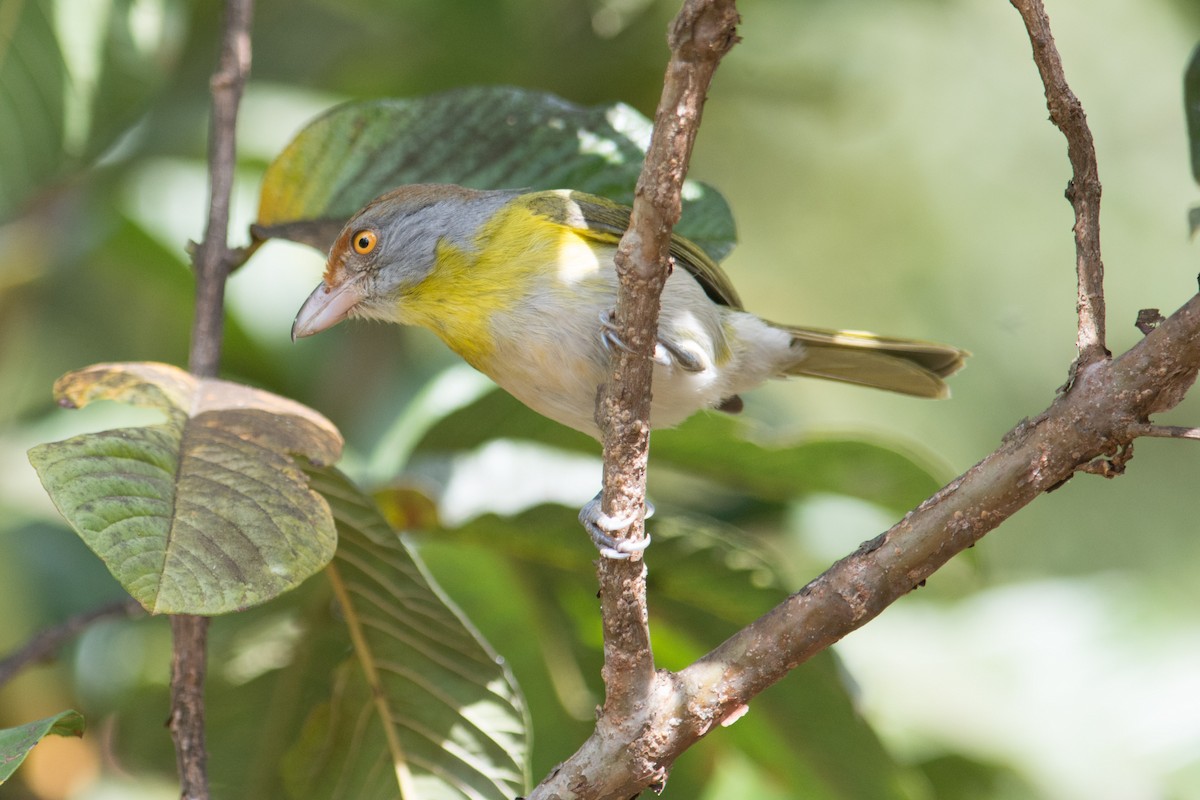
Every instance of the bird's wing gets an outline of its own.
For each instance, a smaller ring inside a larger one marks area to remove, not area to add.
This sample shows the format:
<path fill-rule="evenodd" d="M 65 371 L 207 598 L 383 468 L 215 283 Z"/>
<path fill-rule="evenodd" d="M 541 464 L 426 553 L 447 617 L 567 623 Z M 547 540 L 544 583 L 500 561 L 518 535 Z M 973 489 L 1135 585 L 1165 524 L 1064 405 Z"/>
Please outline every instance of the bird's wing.
<path fill-rule="evenodd" d="M 596 241 L 616 244 L 629 226 L 631 212 L 629 208 L 598 196 L 573 191 L 568 194 L 557 192 L 540 192 L 529 196 L 528 203 L 534 211 L 560 224 L 565 225 Z M 669 251 L 675 262 L 695 278 L 713 302 L 739 310 L 743 309 L 742 302 L 727 275 L 700 247 L 686 238 L 672 234 Z"/>

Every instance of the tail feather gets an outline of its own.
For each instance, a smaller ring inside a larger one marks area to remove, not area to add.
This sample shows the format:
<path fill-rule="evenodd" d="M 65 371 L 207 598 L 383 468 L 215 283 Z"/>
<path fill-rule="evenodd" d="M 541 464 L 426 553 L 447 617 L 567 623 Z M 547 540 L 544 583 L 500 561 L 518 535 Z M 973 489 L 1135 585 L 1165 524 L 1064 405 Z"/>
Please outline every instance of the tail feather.
<path fill-rule="evenodd" d="M 951 346 L 922 341 L 887 338 L 864 332 L 827 330 L 788 326 L 779 326 L 793 336 L 793 346 L 803 354 L 785 369 L 786 374 L 809 376 L 868 386 L 920 397 L 941 398 L 949 396 L 949 389 L 943 380 L 963 366 L 969 352 Z"/>

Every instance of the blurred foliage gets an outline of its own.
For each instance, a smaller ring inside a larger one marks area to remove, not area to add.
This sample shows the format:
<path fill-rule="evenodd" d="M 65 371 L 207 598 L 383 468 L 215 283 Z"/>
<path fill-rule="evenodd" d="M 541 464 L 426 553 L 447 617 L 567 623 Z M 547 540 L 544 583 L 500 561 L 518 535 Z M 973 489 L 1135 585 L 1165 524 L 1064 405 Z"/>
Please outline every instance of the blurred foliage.
<path fill-rule="evenodd" d="M 1184 105 L 1187 124 L 1193 178 L 1200 185 L 1200 43 L 1193 51 L 1184 74 Z M 1190 230 L 1193 236 L 1200 227 L 1200 206 L 1192 208 L 1189 213 Z"/>
<path fill-rule="evenodd" d="M 658 507 L 649 559 L 655 647 L 663 667 L 682 666 L 994 447 L 1010 425 L 1047 405 L 1073 354 L 1073 275 L 1063 142 L 1049 125 L 1026 37 L 1008 3 L 747 0 L 742 43 L 724 62 L 711 91 L 691 176 L 720 188 L 736 216 L 741 243 L 726 263 L 749 307 L 770 318 L 951 341 L 976 353 L 947 403 L 925 403 L 811 382 L 768 387 L 747 397 L 745 421 L 709 416 L 655 436 L 650 489 Z M 100 360 L 185 363 L 193 298 L 185 242 L 201 235 L 208 89 L 219 22 L 214 4 L 173 0 L 4 0 L 0 5 L 0 388 L 0 653 L 52 622 L 120 596 L 120 589 L 51 508 L 23 454 L 31 445 L 128 421 L 102 406 L 67 415 L 53 407 L 49 387 L 63 373 Z M 1195 453 L 1176 442 L 1145 442 L 1120 482 L 1077 479 L 1033 506 L 855 638 L 874 659 L 821 657 L 766 693 L 738 723 L 707 738 L 675 765 L 667 797 L 1069 797 L 1198 796 L 1194 704 L 1171 676 L 1193 662 L 1149 640 L 1101 639 L 1106 660 L 1124 652 L 1171 653 L 1116 685 L 1089 684 L 1095 662 L 1038 677 L 1016 705 L 990 681 L 996 661 L 976 663 L 968 693 L 947 681 L 924 699 L 928 718 L 881 726 L 880 696 L 910 694 L 890 676 L 933 656 L 929 639 L 875 636 L 907 613 L 929 617 L 963 594 L 1050 576 L 1120 576 L 1136 599 L 1123 628 L 1186 643 L 1196 632 Z M 297 347 L 286 342 L 291 315 L 318 280 L 320 257 L 270 242 L 232 279 L 224 374 L 301 401 L 329 415 L 348 437 L 347 471 L 370 476 L 399 518 L 443 519 L 412 539 L 449 595 L 508 662 L 535 722 L 532 774 L 539 777 L 586 737 L 599 695 L 600 650 L 590 546 L 574 524 L 574 509 L 534 499 L 514 511 L 496 496 L 504 474 L 547 466 L 537 459 L 475 478 L 473 514 L 451 514 L 448 487 L 501 436 L 574 458 L 598 452 L 591 441 L 549 426 L 499 393 L 456 399 L 438 379 L 452 360 L 430 336 L 383 326 L 346 326 Z M 256 6 L 253 79 L 243 108 L 236 243 L 245 242 L 263 169 L 303 124 L 342 101 L 417 97 L 470 85 L 510 85 L 551 92 L 584 107 L 621 102 L 652 115 L 666 57 L 664 30 L 678 3 L 661 0 L 260 0 Z M 1050 5 L 1068 74 L 1096 133 L 1104 191 L 1112 350 L 1132 344 L 1139 307 L 1173 308 L 1194 291 L 1195 258 L 1182 217 L 1195 202 L 1179 77 L 1200 33 L 1200 17 L 1189 0 Z M 0 689 L 0 729 L 78 707 L 89 720 L 89 736 L 62 751 L 54 736 L 38 745 L 4 791 L 15 797 L 174 797 L 172 752 L 163 728 L 169 636 L 162 619 L 98 624 L 52 664 Z M 273 797 L 290 740 L 263 732 L 299 729 L 349 652 L 324 581 L 310 581 L 283 599 L 213 625 L 209 720 L 213 782 L 220 796 Z M 1022 747 L 1048 696 L 1073 703 L 1079 731 L 1034 754 Z M 995 658 L 1030 629 L 983 616 Z M 1038 606 L 1050 642 L 1066 647 L 1076 636 L 1058 607 Z M 1200 405 L 1189 399 L 1167 422 L 1194 424 Z M 414 397 L 434 410 L 420 419 L 404 415 Z M 409 460 L 381 450 L 396 440 L 412 446 Z M 1140 728 L 1112 715 L 1145 708 Z M 594 494 L 598 470 L 577 501 Z"/>

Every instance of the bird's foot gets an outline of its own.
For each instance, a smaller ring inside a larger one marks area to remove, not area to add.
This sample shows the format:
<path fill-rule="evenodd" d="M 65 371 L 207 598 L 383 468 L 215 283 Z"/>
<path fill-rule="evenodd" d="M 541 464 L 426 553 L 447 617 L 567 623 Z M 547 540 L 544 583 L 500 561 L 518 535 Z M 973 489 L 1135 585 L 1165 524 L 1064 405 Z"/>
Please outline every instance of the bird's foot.
<path fill-rule="evenodd" d="M 601 494 L 598 495 L 582 507 L 578 519 L 589 535 L 602 557 L 617 560 L 628 560 L 641 553 L 649 546 L 651 539 L 648 533 L 639 540 L 616 539 L 609 534 L 626 529 L 637 520 L 636 513 L 617 517 L 607 515 L 601 511 Z M 650 518 L 654 512 L 654 506 L 647 501 L 644 519 Z"/>
<path fill-rule="evenodd" d="M 658 337 L 652 359 L 656 363 L 665 367 L 676 365 L 687 372 L 700 372 L 704 370 L 704 365 L 699 358 L 674 343 L 660 337 Z M 601 341 L 607 351 L 614 347 L 632 354 L 634 350 L 619 337 L 614 320 L 615 311 L 610 309 L 600 314 L 601 332 Z"/>

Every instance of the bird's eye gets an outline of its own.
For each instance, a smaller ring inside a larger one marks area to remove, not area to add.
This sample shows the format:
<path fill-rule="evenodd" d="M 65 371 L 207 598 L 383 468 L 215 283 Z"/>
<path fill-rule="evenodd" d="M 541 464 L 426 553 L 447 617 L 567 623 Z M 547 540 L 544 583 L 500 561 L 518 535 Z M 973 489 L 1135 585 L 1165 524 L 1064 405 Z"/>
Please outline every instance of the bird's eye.
<path fill-rule="evenodd" d="M 377 245 L 377 236 L 373 231 L 367 230 L 360 230 L 353 235 L 352 240 L 352 245 L 355 252 L 359 254 L 364 255 L 371 253 Z"/>

